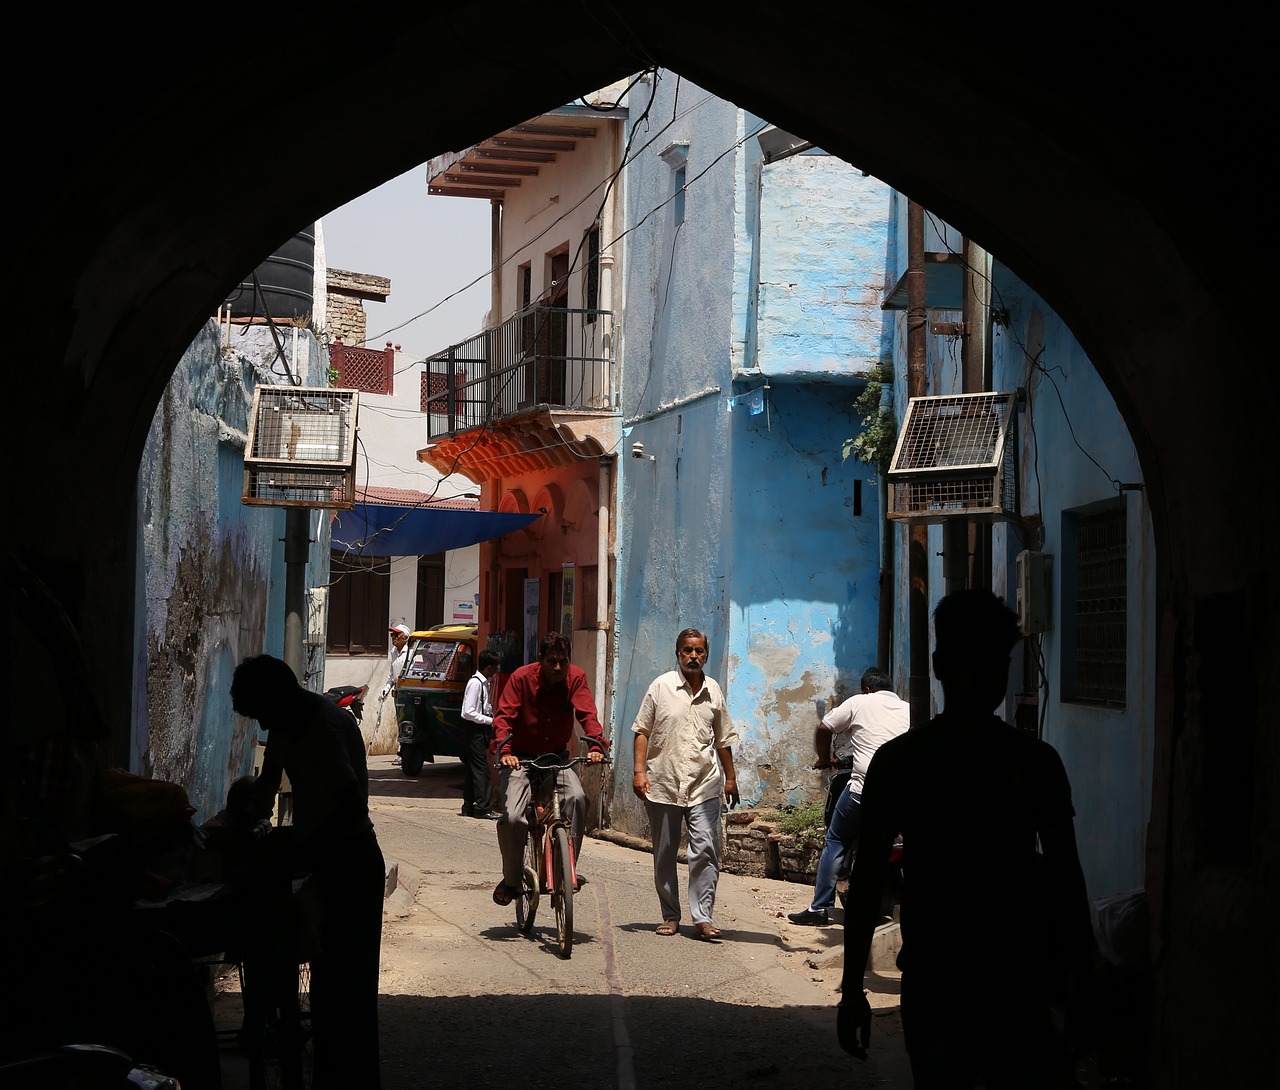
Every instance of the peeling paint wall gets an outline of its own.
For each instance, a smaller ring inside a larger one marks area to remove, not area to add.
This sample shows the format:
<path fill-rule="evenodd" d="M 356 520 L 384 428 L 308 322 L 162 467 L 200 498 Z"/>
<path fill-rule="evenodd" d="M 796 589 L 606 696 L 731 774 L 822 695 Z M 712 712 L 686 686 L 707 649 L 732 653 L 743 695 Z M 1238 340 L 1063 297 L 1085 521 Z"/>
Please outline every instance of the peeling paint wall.
<path fill-rule="evenodd" d="M 232 670 L 243 657 L 262 652 L 284 655 L 284 509 L 242 505 L 243 455 L 254 386 L 284 380 L 274 344 L 264 326 L 232 327 L 229 335 L 210 321 L 183 354 L 153 419 L 138 475 L 137 624 L 134 647 L 135 718 L 132 734 L 132 770 L 185 786 L 201 822 L 222 807 L 229 782 L 252 770 L 257 727 L 231 712 L 229 693 Z M 289 336 L 290 367 L 306 385 L 325 385 L 320 348 L 304 331 L 295 352 Z M 327 521 L 319 511 L 308 513 L 313 540 L 306 569 L 309 586 L 328 582 Z"/>
<path fill-rule="evenodd" d="M 675 211 L 672 162 L 657 155 L 637 156 L 627 175 L 626 313 L 622 360 L 622 414 L 627 433 L 620 465 L 614 785 L 630 785 L 632 722 L 650 680 L 674 666 L 675 634 L 691 624 L 708 632 L 711 654 L 707 671 L 721 683 L 742 739 L 734 755 L 744 804 L 800 802 L 820 797 L 826 784 L 812 768 L 814 726 L 831 698 L 875 662 L 880 511 L 867 466 L 842 459 L 841 446 L 859 427 L 851 409 L 868 368 L 879 362 L 889 343 L 877 301 L 884 275 L 889 190 L 846 165 L 819 153 L 765 165 L 756 135 L 765 123 L 686 82 L 659 78 L 651 118 L 678 118 L 658 142 L 685 147 L 684 222 Z M 615 786 L 611 821 L 618 830 L 645 836 L 645 814 L 630 792 Z M 767 384 L 760 414 L 728 399 Z M 651 93 L 647 84 L 633 93 L 632 117 L 639 117 Z M 637 440 L 653 460 L 625 456 Z M 642 121 L 636 143 L 650 136 Z"/>

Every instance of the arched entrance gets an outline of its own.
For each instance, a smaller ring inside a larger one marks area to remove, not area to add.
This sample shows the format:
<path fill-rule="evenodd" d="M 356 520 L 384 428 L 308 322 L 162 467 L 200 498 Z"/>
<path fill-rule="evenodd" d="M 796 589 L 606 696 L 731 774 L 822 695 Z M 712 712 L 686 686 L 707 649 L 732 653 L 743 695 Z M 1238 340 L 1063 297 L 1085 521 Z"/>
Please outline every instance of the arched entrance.
<path fill-rule="evenodd" d="M 35 12 L 32 40 L 57 41 L 60 70 L 75 73 L 93 123 L 68 127 L 39 109 L 15 110 L 8 137 L 25 168 L 11 173 L 12 224 L 3 295 L 30 346 L 17 366 L 14 429 L 23 524 L 12 548 L 56 588 L 95 654 L 91 682 L 118 737 L 128 737 L 134 477 L 146 427 L 179 354 L 243 274 L 304 225 L 430 155 L 465 145 L 655 61 L 811 139 L 928 205 L 1019 273 L 1071 324 L 1123 411 L 1141 456 L 1157 533 L 1161 596 L 1157 737 L 1148 883 L 1160 953 L 1160 1039 L 1183 1042 L 1155 1064 L 1162 1085 L 1218 1082 L 1225 1056 L 1246 1086 L 1273 1072 L 1266 1031 L 1276 1022 L 1275 981 L 1259 986 L 1254 966 L 1274 966 L 1280 814 L 1263 803 L 1280 767 L 1276 545 L 1280 510 L 1262 473 L 1277 462 L 1258 404 L 1264 355 L 1252 342 L 1261 257 L 1242 195 L 1269 191 L 1246 135 L 1266 130 L 1246 42 L 1217 43 L 1203 26 L 1165 42 L 1106 22 L 1033 29 L 1022 8 L 1004 22 L 992 8 L 969 20 L 949 9 L 824 2 L 780 14 L 777 4 L 657 1 L 625 11 L 557 8 L 530 21 L 495 3 L 461 3 L 358 25 L 324 26 L 325 13 L 256 13 L 251 32 L 200 43 L 185 35 L 154 40 L 145 66 L 128 64 L 137 38 L 105 20 L 68 42 L 50 13 Z M 1221 859 L 1214 798 L 1231 789 L 1252 794 L 1251 822 L 1220 835 L 1248 837 L 1247 851 Z M 36 669 L 23 647 L 11 654 L 11 688 L 22 692 Z M 340 40 L 343 52 L 326 56 L 308 43 Z M 1235 1003 L 1200 1003 L 1203 986 Z M 11 87 L 13 102 L 29 103 L 29 87 Z M 228 123 L 235 102 L 253 104 Z M 1212 1058 L 1197 1042 L 1219 1041 Z"/>

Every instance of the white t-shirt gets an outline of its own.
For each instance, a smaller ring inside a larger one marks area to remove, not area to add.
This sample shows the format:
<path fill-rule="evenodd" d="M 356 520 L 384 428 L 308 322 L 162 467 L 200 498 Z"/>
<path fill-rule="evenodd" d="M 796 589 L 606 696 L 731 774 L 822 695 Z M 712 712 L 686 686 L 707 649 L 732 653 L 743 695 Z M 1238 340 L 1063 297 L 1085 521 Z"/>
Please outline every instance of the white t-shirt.
<path fill-rule="evenodd" d="M 833 753 L 835 739 L 844 734 L 849 735 L 849 746 L 852 756 L 852 767 L 847 789 L 860 798 L 866 771 L 872 757 L 881 744 L 905 732 L 910 727 L 910 706 L 891 690 L 881 690 L 870 694 L 855 694 L 827 714 L 821 722 L 833 732 Z"/>

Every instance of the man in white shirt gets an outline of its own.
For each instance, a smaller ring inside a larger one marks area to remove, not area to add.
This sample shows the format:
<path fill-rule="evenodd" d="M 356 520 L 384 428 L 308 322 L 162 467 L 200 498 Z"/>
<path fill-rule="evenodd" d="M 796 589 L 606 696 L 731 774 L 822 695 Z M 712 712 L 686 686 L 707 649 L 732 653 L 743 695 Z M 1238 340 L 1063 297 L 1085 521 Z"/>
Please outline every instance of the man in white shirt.
<path fill-rule="evenodd" d="M 462 815 L 496 821 L 501 815 L 492 805 L 492 782 L 488 752 L 493 735 L 493 713 L 490 684 L 502 661 L 502 655 L 496 650 L 487 648 L 479 654 L 476 673 L 466 683 L 460 716 L 469 726 L 463 788 Z"/>
<path fill-rule="evenodd" d="M 836 735 L 849 734 L 852 757 L 849 781 L 836 803 L 827 828 L 816 877 L 813 899 L 808 909 L 787 914 L 792 923 L 803 925 L 823 925 L 829 923 L 829 911 L 835 904 L 837 878 L 846 855 L 856 843 L 859 825 L 858 815 L 864 778 L 874 753 L 885 742 L 907 731 L 910 725 L 910 706 L 893 692 L 888 676 L 877 668 L 870 668 L 861 678 L 861 692 L 851 697 L 825 716 L 820 727 Z"/>
<path fill-rule="evenodd" d="M 662 674 L 650 684 L 634 723 L 634 792 L 646 805 L 653 844 L 654 876 L 663 919 L 656 932 L 661 935 L 677 934 L 681 913 L 676 863 L 682 822 L 688 829 L 688 897 L 695 938 L 714 940 L 722 935 L 712 919 L 719 872 L 721 798 L 727 798 L 731 808 L 740 801 L 731 748 L 738 739 L 718 683 L 702 673 L 709 652 L 705 634 L 691 627 L 678 634 L 675 654 L 679 669 Z"/>
<path fill-rule="evenodd" d="M 390 627 L 389 631 L 392 635 L 392 648 L 390 659 L 388 676 L 380 694 L 380 698 L 384 698 L 388 695 L 394 693 L 398 678 L 404 666 L 407 652 L 407 646 L 411 630 L 407 624 L 399 623 Z"/>

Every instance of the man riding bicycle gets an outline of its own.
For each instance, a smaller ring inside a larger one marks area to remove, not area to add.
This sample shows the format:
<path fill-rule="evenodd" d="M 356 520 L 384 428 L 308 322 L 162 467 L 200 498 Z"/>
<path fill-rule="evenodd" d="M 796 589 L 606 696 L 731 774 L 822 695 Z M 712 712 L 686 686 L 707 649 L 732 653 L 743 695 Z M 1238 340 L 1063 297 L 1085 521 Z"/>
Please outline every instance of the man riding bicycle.
<path fill-rule="evenodd" d="M 514 670 L 503 689 L 493 719 L 496 758 L 500 766 L 499 790 L 504 815 L 495 828 L 502 857 L 503 878 L 492 891 L 495 904 L 506 906 L 520 893 L 523 867 L 523 849 L 528 832 L 529 780 L 519 761 L 555 752 L 567 759 L 577 721 L 590 747 L 586 760 L 594 765 L 604 761 L 608 748 L 584 670 L 569 663 L 570 641 L 561 633 L 551 633 L 541 641 L 538 661 Z M 558 784 L 572 832 L 575 859 L 580 858 L 588 804 L 586 796 L 573 769 L 558 773 Z"/>

